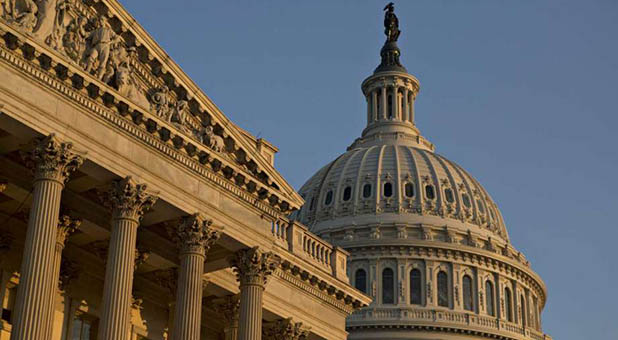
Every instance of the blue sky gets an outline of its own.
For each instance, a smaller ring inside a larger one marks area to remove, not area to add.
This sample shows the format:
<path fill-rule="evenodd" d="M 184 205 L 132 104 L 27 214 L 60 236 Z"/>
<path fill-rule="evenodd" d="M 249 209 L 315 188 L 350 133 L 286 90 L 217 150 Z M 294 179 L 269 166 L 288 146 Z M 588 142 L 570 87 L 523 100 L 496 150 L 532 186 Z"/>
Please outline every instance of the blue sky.
<path fill-rule="evenodd" d="M 397 1 L 396 6 L 402 32 L 399 42 L 404 66 L 422 82 L 416 105 L 417 124 L 424 136 L 437 145 L 437 152 L 462 165 L 483 184 L 499 205 L 506 220 L 512 243 L 532 261 L 532 268 L 540 274 L 549 288 L 549 300 L 543 316 L 544 330 L 558 340 L 618 339 L 618 274 L 615 249 L 618 238 L 617 198 L 618 140 L 618 1 L 523 0 L 451 1 Z M 339 155 L 359 135 L 364 125 L 365 109 L 360 84 L 379 63 L 379 50 L 383 41 L 382 9 L 386 1 L 254 1 L 122 0 L 124 5 L 155 39 L 232 120 L 255 135 L 266 138 L 278 146 L 277 168 L 298 189 L 316 170 Z"/>

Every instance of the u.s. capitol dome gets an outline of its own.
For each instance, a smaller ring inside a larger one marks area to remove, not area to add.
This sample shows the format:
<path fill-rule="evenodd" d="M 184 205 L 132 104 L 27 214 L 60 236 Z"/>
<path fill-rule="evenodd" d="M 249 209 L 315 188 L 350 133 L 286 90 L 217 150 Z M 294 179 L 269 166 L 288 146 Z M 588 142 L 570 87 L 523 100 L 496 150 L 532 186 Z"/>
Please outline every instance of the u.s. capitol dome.
<path fill-rule="evenodd" d="M 458 164 L 434 152 L 434 145 L 422 137 L 414 122 L 414 102 L 420 88 L 418 80 L 407 72 L 400 62 L 400 51 L 397 45 L 398 23 L 392 7 L 387 6 L 385 21 L 386 42 L 381 51 L 381 64 L 362 84 L 362 90 L 367 102 L 366 127 L 361 134 L 344 153 L 322 168 L 303 185 L 300 192 L 307 203 L 293 217 L 308 225 L 313 232 L 350 252 L 348 272 L 354 286 L 373 298 L 372 304 L 348 318 L 347 329 L 353 339 L 552 339 L 542 332 L 541 313 L 547 298 L 547 290 L 541 278 L 531 269 L 528 260 L 510 244 L 506 227 L 498 206 L 479 182 Z"/>

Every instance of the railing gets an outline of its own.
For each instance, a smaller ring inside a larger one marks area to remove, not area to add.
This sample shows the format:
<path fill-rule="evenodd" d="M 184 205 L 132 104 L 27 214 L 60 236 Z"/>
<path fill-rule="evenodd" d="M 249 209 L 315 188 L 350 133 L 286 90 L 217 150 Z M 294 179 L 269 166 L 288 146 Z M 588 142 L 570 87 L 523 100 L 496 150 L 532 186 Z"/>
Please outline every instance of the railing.
<path fill-rule="evenodd" d="M 372 323 L 388 321 L 390 323 L 398 321 L 403 325 L 425 324 L 448 325 L 455 327 L 459 327 L 486 331 L 490 330 L 496 333 L 503 333 L 519 339 L 546 340 L 551 340 L 551 337 L 531 328 L 525 327 L 493 317 L 479 315 L 463 312 L 448 310 L 417 308 L 372 308 L 368 307 L 360 310 L 354 313 L 348 317 L 347 322 L 349 326 L 361 325 L 367 323 Z"/>
<path fill-rule="evenodd" d="M 271 222 L 271 232 L 275 238 L 275 242 L 295 254 L 314 264 L 345 282 L 349 281 L 346 271 L 347 259 L 348 252 L 338 247 L 332 245 L 313 234 L 303 225 L 296 221 L 290 221 L 280 217 L 278 220 Z"/>

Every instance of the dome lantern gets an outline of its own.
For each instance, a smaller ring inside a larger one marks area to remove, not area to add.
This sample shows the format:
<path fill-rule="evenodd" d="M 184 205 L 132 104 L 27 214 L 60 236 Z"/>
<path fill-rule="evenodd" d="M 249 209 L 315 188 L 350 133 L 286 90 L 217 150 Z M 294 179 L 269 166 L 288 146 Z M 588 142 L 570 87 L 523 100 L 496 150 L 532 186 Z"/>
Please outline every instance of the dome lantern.
<path fill-rule="evenodd" d="M 420 89 L 419 81 L 407 71 L 400 61 L 401 52 L 397 44 L 397 40 L 400 34 L 398 19 L 394 12 L 394 3 L 390 3 L 384 8 L 386 12 L 384 21 L 386 40 L 380 52 L 381 62 L 372 75 L 363 81 L 361 88 L 366 98 L 367 108 L 367 125 L 362 134 L 362 138 L 356 141 L 351 147 L 379 143 L 386 140 L 396 141 L 397 144 L 407 144 L 433 151 L 433 145 L 422 137 L 414 122 L 415 115 L 414 102 Z"/>

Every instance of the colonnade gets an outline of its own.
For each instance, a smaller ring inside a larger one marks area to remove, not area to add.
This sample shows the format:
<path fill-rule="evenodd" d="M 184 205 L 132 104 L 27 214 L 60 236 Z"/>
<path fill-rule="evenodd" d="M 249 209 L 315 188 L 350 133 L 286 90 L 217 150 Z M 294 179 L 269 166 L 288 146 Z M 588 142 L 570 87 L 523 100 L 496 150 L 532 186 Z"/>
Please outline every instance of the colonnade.
<path fill-rule="evenodd" d="M 379 121 L 386 121 L 384 120 L 406 122 L 414 124 L 414 108 L 415 92 L 405 86 L 389 85 L 385 85 L 371 89 L 366 96 L 367 106 L 367 116 L 368 124 Z"/>
<path fill-rule="evenodd" d="M 52 340 L 53 302 L 59 280 L 61 258 L 67 236 L 80 226 L 80 221 L 60 214 L 61 195 L 65 184 L 72 174 L 84 161 L 82 156 L 72 150 L 72 143 L 61 142 L 54 134 L 37 140 L 33 150 L 25 156 L 27 163 L 34 171 L 33 196 L 23 253 L 18 290 L 15 305 L 11 340 Z M 158 197 L 147 190 L 147 185 L 136 183 L 130 176 L 113 182 L 103 202 L 111 211 L 111 234 L 106 264 L 98 334 L 99 340 L 130 340 L 130 315 L 135 261 L 136 237 L 142 215 L 156 203 Z M 175 230 L 175 240 L 178 246 L 180 267 L 178 271 L 176 299 L 172 340 L 200 340 L 204 261 L 210 248 L 220 238 L 220 231 L 212 226 L 212 222 L 195 213 L 182 218 Z M 268 279 L 281 261 L 277 255 L 254 248 L 240 250 L 233 255 L 231 262 L 240 284 L 240 295 L 228 302 L 230 325 L 226 331 L 226 340 L 256 340 L 262 338 L 262 297 Z M 0 182 L 0 192 L 6 186 Z"/>

